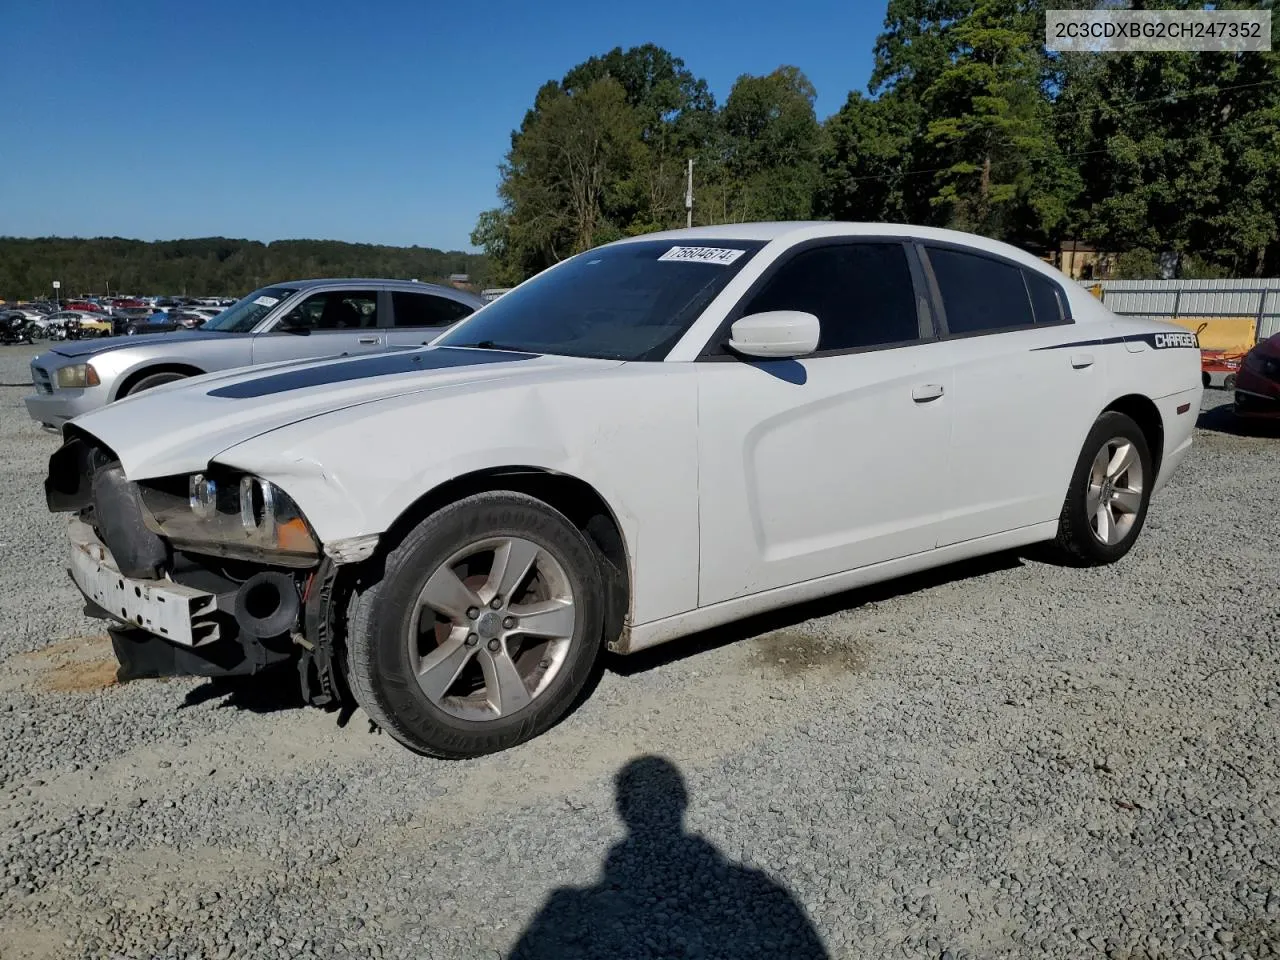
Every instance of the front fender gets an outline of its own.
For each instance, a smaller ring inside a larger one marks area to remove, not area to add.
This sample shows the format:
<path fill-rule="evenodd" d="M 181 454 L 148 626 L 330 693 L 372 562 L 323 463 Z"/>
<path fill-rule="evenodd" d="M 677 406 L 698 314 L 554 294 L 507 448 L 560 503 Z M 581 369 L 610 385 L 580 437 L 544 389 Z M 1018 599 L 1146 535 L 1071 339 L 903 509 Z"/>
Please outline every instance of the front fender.
<path fill-rule="evenodd" d="M 259 475 L 277 484 L 294 499 L 323 543 L 382 533 L 427 492 L 463 475 L 504 468 L 530 467 L 573 477 L 590 485 L 603 497 L 620 524 L 632 567 L 633 615 L 636 623 L 693 609 L 697 605 L 698 499 L 696 382 L 687 364 L 649 364 L 665 371 L 641 371 L 637 377 L 620 370 L 609 375 L 607 387 L 597 378 L 398 397 L 349 408 L 282 427 L 228 449 L 216 458 L 219 464 Z M 651 376 L 661 376 L 660 389 L 644 389 Z"/>

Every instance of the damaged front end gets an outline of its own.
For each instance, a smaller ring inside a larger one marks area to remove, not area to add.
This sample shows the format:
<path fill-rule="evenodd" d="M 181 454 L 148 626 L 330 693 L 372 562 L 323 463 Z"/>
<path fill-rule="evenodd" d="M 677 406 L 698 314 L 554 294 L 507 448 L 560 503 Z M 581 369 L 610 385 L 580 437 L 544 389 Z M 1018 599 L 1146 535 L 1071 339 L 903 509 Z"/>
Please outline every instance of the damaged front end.
<path fill-rule="evenodd" d="M 70 575 L 86 598 L 86 614 L 115 622 L 109 629 L 123 680 L 147 676 L 192 675 L 212 677 L 250 675 L 296 662 L 304 699 L 318 705 L 339 704 L 344 698 L 335 655 L 340 625 L 336 562 L 323 554 L 315 534 L 289 495 L 267 480 L 212 465 L 208 472 L 136 482 L 129 480 L 114 453 L 87 434 L 72 432 L 50 459 L 45 498 L 51 511 L 69 513 Z"/>

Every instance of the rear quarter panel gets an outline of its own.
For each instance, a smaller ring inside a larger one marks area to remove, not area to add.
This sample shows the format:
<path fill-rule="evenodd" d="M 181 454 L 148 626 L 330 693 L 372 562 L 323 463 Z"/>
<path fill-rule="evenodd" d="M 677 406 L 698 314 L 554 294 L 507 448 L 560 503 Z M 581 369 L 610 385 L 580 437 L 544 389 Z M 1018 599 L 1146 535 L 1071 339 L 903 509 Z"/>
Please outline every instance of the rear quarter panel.
<path fill-rule="evenodd" d="M 1124 352 L 1114 351 L 1115 360 L 1112 368 L 1113 392 L 1119 395 L 1136 394 L 1147 397 L 1154 402 L 1160 414 L 1164 434 L 1160 469 L 1153 492 L 1162 489 L 1190 449 L 1203 395 L 1199 347 L 1194 335 L 1176 324 L 1115 317 L 1109 325 L 1110 336 L 1123 338 Z"/>

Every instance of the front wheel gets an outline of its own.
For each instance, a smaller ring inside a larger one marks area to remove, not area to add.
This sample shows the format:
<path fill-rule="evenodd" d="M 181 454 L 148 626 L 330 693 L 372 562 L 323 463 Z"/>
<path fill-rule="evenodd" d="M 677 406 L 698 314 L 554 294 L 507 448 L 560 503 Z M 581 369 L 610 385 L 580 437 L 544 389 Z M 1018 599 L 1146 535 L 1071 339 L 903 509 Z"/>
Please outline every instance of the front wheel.
<path fill-rule="evenodd" d="M 1062 509 L 1056 545 L 1064 559 L 1084 565 L 1099 565 L 1113 562 L 1124 556 L 1133 545 L 1143 525 L 1155 476 L 1148 444 L 1142 431 L 1130 417 L 1115 411 L 1107 411 L 1096 421 L 1088 436 L 1078 459 Z"/>
<path fill-rule="evenodd" d="M 585 687 L 601 651 L 603 622 L 602 578 L 593 550 L 580 531 L 556 510 L 534 498 L 506 491 L 475 495 L 449 505 L 420 523 L 386 558 L 384 577 L 355 598 L 348 629 L 347 676 L 356 700 L 385 731 L 416 752 L 446 758 L 473 757 L 509 748 L 543 733 L 569 710 Z"/>
<path fill-rule="evenodd" d="M 151 374 L 143 377 L 130 386 L 125 396 L 131 396 L 154 387 L 186 378 L 186 374 L 168 371 Z"/>

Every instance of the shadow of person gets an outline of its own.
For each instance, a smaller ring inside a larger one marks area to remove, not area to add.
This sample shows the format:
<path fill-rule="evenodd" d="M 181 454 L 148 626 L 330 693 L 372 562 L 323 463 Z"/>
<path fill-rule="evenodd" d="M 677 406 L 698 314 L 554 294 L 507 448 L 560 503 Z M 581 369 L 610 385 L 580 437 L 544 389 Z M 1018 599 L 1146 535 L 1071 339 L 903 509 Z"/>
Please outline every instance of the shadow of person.
<path fill-rule="evenodd" d="M 592 958 L 719 958 L 771 957 L 812 960 L 829 956 L 806 913 L 787 890 L 759 871 L 728 860 L 707 840 L 685 832 L 683 821 L 689 798 L 682 774 L 668 759 L 646 755 L 629 762 L 615 777 L 617 810 L 629 834 L 608 852 L 599 883 L 586 889 L 564 888 L 554 891 L 515 945 L 509 960 L 586 960 Z"/>

